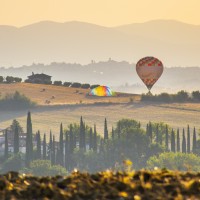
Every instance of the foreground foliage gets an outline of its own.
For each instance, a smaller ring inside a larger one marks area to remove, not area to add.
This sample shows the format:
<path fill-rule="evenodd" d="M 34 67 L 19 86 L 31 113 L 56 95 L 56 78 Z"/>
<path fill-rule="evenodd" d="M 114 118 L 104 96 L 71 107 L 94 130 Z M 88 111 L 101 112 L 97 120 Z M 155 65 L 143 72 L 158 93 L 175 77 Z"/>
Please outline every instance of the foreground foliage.
<path fill-rule="evenodd" d="M 94 174 L 74 172 L 69 176 L 43 177 L 39 177 L 20 175 L 15 172 L 11 172 L 4 175 L 0 176 L 0 199 L 35 199 L 60 199 L 58 200 L 67 199 L 73 200 L 80 199 L 94 199 L 98 200 L 103 199 L 118 199 L 122 200 L 129 199 L 137 200 L 144 199 L 174 199 L 178 200 L 187 199 L 200 199 L 200 174 L 187 172 L 188 173 L 175 172 L 164 170 L 146 171 L 142 170 L 137 172 L 117 172 L 107 171 Z"/>

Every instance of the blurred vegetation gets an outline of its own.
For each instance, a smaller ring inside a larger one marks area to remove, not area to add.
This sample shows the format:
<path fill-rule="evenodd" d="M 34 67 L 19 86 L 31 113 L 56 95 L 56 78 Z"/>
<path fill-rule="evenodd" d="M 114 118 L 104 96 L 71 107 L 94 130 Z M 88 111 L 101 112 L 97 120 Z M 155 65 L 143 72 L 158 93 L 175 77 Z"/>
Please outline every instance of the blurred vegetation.
<path fill-rule="evenodd" d="M 35 106 L 36 104 L 33 102 L 28 98 L 22 94 L 21 94 L 17 91 L 13 94 L 8 94 L 4 97 L 0 99 L 0 109 L 11 110 L 27 109 Z"/>

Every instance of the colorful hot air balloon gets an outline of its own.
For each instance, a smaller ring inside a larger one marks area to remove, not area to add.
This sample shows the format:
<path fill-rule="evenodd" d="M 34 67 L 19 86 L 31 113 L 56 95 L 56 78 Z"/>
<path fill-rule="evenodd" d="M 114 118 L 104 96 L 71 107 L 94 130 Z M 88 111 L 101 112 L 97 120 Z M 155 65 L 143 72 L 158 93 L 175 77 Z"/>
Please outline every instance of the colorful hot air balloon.
<path fill-rule="evenodd" d="M 137 73 L 140 78 L 144 83 L 150 92 L 151 89 L 158 79 L 159 79 L 163 72 L 163 65 L 161 61 L 154 57 L 144 57 L 138 61 L 136 65 L 136 69 Z"/>
<path fill-rule="evenodd" d="M 99 86 L 95 88 L 90 91 L 89 95 L 92 96 L 113 96 L 116 94 L 107 86 Z"/>

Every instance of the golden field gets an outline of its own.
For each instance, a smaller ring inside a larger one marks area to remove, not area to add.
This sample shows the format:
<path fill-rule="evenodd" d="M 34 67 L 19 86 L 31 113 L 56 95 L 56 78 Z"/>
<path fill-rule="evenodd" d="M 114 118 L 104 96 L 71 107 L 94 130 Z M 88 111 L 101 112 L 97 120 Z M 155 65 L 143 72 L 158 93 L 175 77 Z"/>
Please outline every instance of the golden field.
<path fill-rule="evenodd" d="M 103 126 L 105 117 L 107 118 L 109 131 L 115 125 L 117 121 L 123 118 L 135 119 L 140 121 L 144 127 L 148 121 L 158 122 L 162 121 L 167 123 L 174 128 L 181 128 L 186 127 L 188 123 L 191 127 L 196 126 L 197 129 L 200 129 L 200 104 L 188 103 L 177 104 L 179 103 L 169 104 L 143 103 L 139 101 L 139 95 L 124 94 L 119 93 L 117 97 L 89 97 L 86 95 L 89 90 L 69 88 L 58 86 L 41 85 L 20 83 L 22 84 L 17 84 L 5 85 L 7 84 L 0 85 L 0 92 L 2 96 L 8 93 L 12 93 L 18 91 L 37 103 L 39 105 L 35 108 L 31 109 L 32 114 L 33 130 L 35 133 L 38 129 L 43 133 L 49 133 L 50 129 L 58 136 L 59 130 L 59 124 L 62 122 L 65 128 L 71 123 L 76 121 L 78 124 L 81 115 L 87 124 L 92 126 L 96 123 L 98 132 L 103 133 Z M 23 111 L 0 111 L 0 129 L 5 128 L 10 125 L 13 119 L 17 119 L 25 129 L 27 109 Z M 45 100 L 50 100 L 50 104 L 45 104 Z M 135 101 L 129 102 L 131 97 Z M 51 99 L 52 95 L 56 98 Z"/>

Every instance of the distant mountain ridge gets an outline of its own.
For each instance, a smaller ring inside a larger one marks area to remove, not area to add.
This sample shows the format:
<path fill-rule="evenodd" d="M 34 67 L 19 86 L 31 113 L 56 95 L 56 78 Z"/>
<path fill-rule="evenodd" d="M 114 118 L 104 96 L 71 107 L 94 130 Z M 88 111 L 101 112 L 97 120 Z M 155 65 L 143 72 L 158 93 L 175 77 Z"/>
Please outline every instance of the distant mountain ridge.
<path fill-rule="evenodd" d="M 137 23 L 115 27 L 105 27 L 93 24 L 75 21 L 62 23 L 47 21 L 37 23 L 18 28 L 10 26 L 0 26 L 0 66 L 6 66 L 4 67 L 15 66 L 30 65 L 33 63 L 49 63 L 54 62 L 80 63 L 84 64 L 88 63 L 92 60 L 105 60 L 110 57 L 116 60 L 126 60 L 132 63 L 135 62 L 144 56 L 151 55 L 160 58 L 163 62 L 165 66 L 200 66 L 200 59 L 199 55 L 200 49 L 200 26 L 187 24 L 181 22 L 170 20 L 155 20 L 143 23 Z"/>

